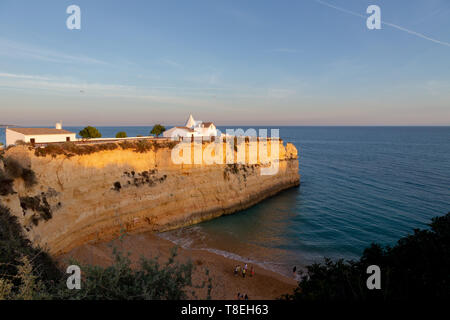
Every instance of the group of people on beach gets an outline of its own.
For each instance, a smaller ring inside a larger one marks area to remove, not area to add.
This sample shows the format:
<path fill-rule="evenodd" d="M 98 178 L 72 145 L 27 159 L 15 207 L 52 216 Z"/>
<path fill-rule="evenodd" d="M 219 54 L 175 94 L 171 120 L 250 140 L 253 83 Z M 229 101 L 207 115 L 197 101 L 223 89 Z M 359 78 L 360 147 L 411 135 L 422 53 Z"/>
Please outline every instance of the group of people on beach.
<path fill-rule="evenodd" d="M 249 267 L 247 263 L 245 263 L 245 264 L 242 268 L 241 265 L 236 265 L 234 268 L 234 274 L 235 276 L 239 276 L 240 273 L 244 279 L 245 278 L 247 274 L 251 277 L 252 277 L 255 275 L 255 271 L 253 266 L 250 267 L 250 270 L 248 269 Z M 247 293 L 239 293 L 238 291 L 237 296 L 237 300 L 249 300 Z"/>
<path fill-rule="evenodd" d="M 246 263 L 242 269 L 240 265 L 236 265 L 234 269 L 234 275 L 237 276 L 241 273 L 243 278 L 245 278 L 248 273 L 251 277 L 253 277 L 255 273 L 254 268 L 253 266 L 250 267 L 250 271 L 248 271 L 248 264 Z"/>
<path fill-rule="evenodd" d="M 237 293 L 237 300 L 249 300 L 249 298 L 247 294 L 244 295 L 243 293 L 241 294 L 242 293 Z"/>

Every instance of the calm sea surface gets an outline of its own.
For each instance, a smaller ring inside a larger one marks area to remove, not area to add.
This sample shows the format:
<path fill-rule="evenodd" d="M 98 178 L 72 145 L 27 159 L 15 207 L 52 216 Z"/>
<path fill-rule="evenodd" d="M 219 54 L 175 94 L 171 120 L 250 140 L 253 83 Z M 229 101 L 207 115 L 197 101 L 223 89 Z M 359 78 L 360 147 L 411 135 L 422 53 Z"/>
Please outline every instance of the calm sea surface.
<path fill-rule="evenodd" d="M 435 216 L 450 212 L 450 127 L 280 127 L 280 135 L 285 141 L 293 143 L 299 149 L 301 181 L 301 186 L 284 192 L 244 211 L 193 226 L 165 233 L 160 236 L 184 246 L 204 249 L 258 264 L 288 275 L 295 264 L 300 267 L 315 261 L 321 261 L 323 257 L 340 258 L 357 258 L 370 243 L 393 244 L 402 236 L 412 232 L 414 228 L 423 228 Z M 130 135 L 147 135 L 151 127 L 129 127 L 119 128 L 101 127 L 103 137 L 113 137 L 117 131 L 125 131 Z M 4 141 L 4 129 L 0 134 L 0 141 Z M 65 128 L 78 132 L 81 128 Z"/>

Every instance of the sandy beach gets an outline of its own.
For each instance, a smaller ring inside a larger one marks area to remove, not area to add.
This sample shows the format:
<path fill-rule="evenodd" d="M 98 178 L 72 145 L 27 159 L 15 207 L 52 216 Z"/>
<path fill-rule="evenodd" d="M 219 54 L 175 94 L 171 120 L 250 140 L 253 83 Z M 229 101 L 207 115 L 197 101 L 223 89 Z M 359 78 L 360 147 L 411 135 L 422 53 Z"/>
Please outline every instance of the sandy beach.
<path fill-rule="evenodd" d="M 286 293 L 291 293 L 297 284 L 295 280 L 254 265 L 255 275 L 252 277 L 248 275 L 244 278 L 240 275 L 236 276 L 233 271 L 236 265 L 244 265 L 243 261 L 236 261 L 208 251 L 196 249 L 186 249 L 178 247 L 176 260 L 180 262 L 192 261 L 195 266 L 193 277 L 193 284 L 198 285 L 207 280 L 206 269 L 212 278 L 212 290 L 211 295 L 212 299 L 236 300 L 237 293 L 244 293 L 252 300 L 262 300 L 275 299 Z M 83 245 L 57 258 L 62 267 L 67 266 L 68 259 L 72 258 L 83 264 L 88 264 L 106 266 L 112 263 L 112 248 L 115 247 L 125 253 L 129 252 L 133 265 L 137 267 L 140 257 L 150 258 L 159 256 L 159 262 L 163 263 L 167 261 L 174 244 L 151 233 L 126 235 L 121 240 L 117 239 L 109 242 Z M 194 288 L 187 291 L 195 291 L 195 296 L 191 294 L 190 299 L 207 299 L 207 288 L 198 289 Z"/>

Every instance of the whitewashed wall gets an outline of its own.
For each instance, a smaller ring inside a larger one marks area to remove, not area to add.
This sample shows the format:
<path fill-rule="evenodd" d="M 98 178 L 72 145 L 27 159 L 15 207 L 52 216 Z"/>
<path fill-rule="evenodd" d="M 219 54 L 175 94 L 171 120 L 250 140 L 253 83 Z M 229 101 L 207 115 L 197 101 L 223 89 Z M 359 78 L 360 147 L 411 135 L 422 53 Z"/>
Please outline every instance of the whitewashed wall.
<path fill-rule="evenodd" d="M 11 144 L 15 144 L 16 141 L 25 141 L 25 137 L 24 135 L 9 129 L 6 129 L 6 146 L 13 145 Z"/>
<path fill-rule="evenodd" d="M 30 142 L 33 137 L 36 143 L 40 143 L 61 142 L 65 142 L 67 137 L 70 137 L 70 141 L 76 141 L 76 133 L 66 134 L 62 134 L 40 135 L 24 135 L 9 129 L 6 129 L 6 145 L 15 144 L 18 140 L 26 142 Z"/>

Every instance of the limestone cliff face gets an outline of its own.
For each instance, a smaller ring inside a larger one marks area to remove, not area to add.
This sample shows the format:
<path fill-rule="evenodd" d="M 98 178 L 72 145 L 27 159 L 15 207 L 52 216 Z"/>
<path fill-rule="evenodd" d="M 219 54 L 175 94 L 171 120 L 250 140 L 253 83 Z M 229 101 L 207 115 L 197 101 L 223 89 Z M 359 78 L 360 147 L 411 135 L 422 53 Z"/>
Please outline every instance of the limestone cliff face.
<path fill-rule="evenodd" d="M 27 187 L 22 179 L 14 179 L 14 194 L 0 197 L 0 201 L 9 208 L 18 218 L 28 238 L 36 244 L 48 249 L 50 253 L 58 255 L 85 243 L 112 239 L 125 231 L 131 233 L 146 231 L 162 231 L 189 225 L 244 209 L 285 189 L 299 185 L 299 180 L 297 151 L 292 144 L 280 145 L 279 162 L 279 171 L 274 175 L 260 175 L 262 164 L 199 165 L 173 164 L 171 158 L 171 150 L 167 147 L 141 153 L 130 150 L 122 149 L 102 151 L 87 155 L 76 155 L 69 157 L 63 155 L 39 157 L 28 147 L 20 146 L 9 149 L 3 157 L 14 159 L 35 172 L 38 183 L 31 187 Z"/>

